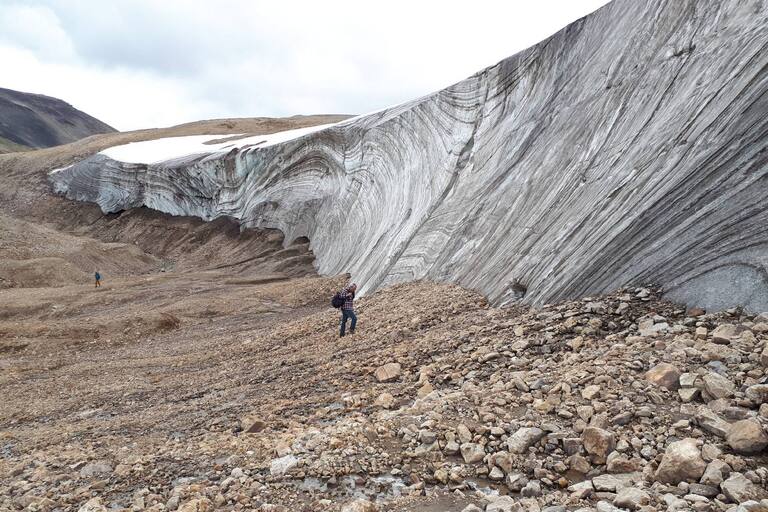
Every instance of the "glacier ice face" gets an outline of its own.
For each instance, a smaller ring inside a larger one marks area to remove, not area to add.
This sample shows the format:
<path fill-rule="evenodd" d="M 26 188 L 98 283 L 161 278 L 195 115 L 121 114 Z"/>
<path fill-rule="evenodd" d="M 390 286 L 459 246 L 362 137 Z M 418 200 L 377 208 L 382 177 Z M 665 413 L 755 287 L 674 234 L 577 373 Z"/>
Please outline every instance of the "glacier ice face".
<path fill-rule="evenodd" d="M 106 213 L 144 205 L 173 215 L 192 215 L 207 219 L 230 215 L 246 227 L 279 228 L 289 241 L 308 236 L 321 274 L 351 273 L 364 292 L 395 282 L 424 278 L 454 282 L 480 291 L 497 305 L 517 300 L 539 303 L 608 291 L 627 284 L 661 283 L 673 298 L 713 309 L 738 304 L 768 311 L 768 7 L 764 0 L 617 0 L 545 41 L 448 88 L 406 104 L 303 133 L 275 135 L 273 143 L 223 142 L 210 149 L 184 150 L 158 160 L 122 161 L 116 148 L 50 174 L 54 189 L 72 199 L 97 202 Z"/>

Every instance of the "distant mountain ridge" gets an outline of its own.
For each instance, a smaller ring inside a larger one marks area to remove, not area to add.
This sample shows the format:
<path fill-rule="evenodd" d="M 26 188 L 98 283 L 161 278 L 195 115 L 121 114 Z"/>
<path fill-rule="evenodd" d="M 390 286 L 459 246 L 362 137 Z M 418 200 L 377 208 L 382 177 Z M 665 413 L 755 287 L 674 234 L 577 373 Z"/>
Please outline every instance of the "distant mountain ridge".
<path fill-rule="evenodd" d="M 43 95 L 22 92 L 0 88 L 0 139 L 31 148 L 44 148 L 69 143 L 94 134 L 116 132 L 114 128 L 59 99 Z"/>

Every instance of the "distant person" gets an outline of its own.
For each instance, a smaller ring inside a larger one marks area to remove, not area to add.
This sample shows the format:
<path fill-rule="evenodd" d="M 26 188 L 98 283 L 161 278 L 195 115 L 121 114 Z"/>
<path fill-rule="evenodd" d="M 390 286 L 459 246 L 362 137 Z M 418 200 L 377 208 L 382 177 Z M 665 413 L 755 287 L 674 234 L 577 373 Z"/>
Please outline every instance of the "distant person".
<path fill-rule="evenodd" d="M 101 286 L 100 280 L 101 282 L 101 276 L 99 272 L 97 271 L 96 270 L 94 275 L 95 279 L 95 287 L 97 288 Z"/>
<path fill-rule="evenodd" d="M 354 309 L 354 303 L 355 293 L 357 286 L 354 282 L 338 293 L 332 298 L 332 305 L 337 308 L 340 308 L 342 313 L 340 331 L 340 337 L 344 337 L 345 333 L 347 320 L 351 318 L 350 334 L 354 334 L 355 332 L 357 318 Z"/>

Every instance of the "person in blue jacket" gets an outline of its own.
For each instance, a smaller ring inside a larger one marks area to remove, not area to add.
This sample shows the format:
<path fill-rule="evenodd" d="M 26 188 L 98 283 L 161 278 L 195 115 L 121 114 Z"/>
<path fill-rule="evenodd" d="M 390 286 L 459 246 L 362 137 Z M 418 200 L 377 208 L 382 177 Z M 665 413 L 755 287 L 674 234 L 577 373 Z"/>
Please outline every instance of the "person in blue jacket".
<path fill-rule="evenodd" d="M 99 272 L 97 271 L 96 270 L 94 275 L 95 279 L 95 287 L 97 288 L 101 286 L 100 280 L 101 282 L 101 276 Z"/>

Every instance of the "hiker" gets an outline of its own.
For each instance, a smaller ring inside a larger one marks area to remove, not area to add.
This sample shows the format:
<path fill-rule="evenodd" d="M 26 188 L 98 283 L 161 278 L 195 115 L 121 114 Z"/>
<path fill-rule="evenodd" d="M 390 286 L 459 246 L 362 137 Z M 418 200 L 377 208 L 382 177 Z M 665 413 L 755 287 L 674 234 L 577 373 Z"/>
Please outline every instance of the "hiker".
<path fill-rule="evenodd" d="M 101 278 L 101 276 L 99 272 L 97 271 L 96 270 L 94 275 L 95 279 L 95 287 L 97 288 L 101 286 L 100 282 Z"/>
<path fill-rule="evenodd" d="M 339 298 L 343 301 L 340 307 L 342 313 L 340 331 L 340 337 L 344 337 L 345 333 L 347 320 L 351 318 L 350 334 L 354 334 L 356 326 L 357 317 L 354 311 L 354 307 L 353 303 L 357 286 L 354 282 L 339 293 Z"/>

